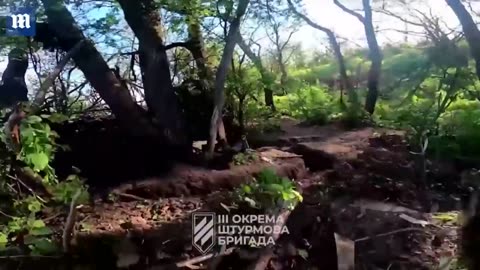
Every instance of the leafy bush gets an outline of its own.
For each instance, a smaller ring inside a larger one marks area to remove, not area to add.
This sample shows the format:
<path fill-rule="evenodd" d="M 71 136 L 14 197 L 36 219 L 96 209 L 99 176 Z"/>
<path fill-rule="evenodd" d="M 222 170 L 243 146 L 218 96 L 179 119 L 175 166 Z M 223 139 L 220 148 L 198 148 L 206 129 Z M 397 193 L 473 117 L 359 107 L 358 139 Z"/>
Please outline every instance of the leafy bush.
<path fill-rule="evenodd" d="M 55 145 L 56 145 L 55 140 L 58 136 L 42 118 L 36 115 L 32 115 L 23 120 L 20 127 L 21 143 L 21 149 L 17 157 L 18 159 L 22 161 L 36 173 L 44 173 L 43 179 L 48 183 L 54 183 L 57 181 L 54 170 L 49 164 L 54 159 Z"/>
<path fill-rule="evenodd" d="M 10 214 L 5 214 L 5 219 L 0 222 L 0 252 L 18 244 L 28 246 L 30 254 L 50 254 L 57 251 L 57 247 L 52 238 L 53 232 L 40 217 L 45 207 L 57 204 L 67 204 L 71 202 L 74 192 L 82 191 L 79 201 L 84 202 L 89 199 L 86 187 L 81 179 L 74 175 L 70 176 L 66 181 L 59 182 L 51 165 L 57 148 L 66 146 L 58 145 L 56 141 L 58 134 L 51 129 L 48 122 L 62 122 L 69 118 L 59 114 L 37 116 L 32 114 L 22 121 L 20 127 L 20 144 L 19 149 L 4 150 L 16 155 L 16 159 L 25 165 L 24 170 L 40 181 L 50 196 L 43 198 L 37 195 L 34 190 L 29 188 L 30 195 L 17 191 L 9 181 L 16 181 L 25 185 L 20 179 L 8 175 L 8 169 L 3 168 L 11 165 L 7 163 L 0 164 L 1 182 L 0 188 L 4 188 L 0 192 L 11 197 L 9 201 L 14 201 L 13 205 L 2 204 L 2 211 Z M 5 149 L 8 141 L 4 133 L 1 134 Z"/>
<path fill-rule="evenodd" d="M 240 153 L 236 154 L 233 158 L 233 163 L 236 165 L 243 165 L 250 164 L 250 163 L 258 161 L 259 158 L 255 152 L 248 152 L 244 153 Z"/>
<path fill-rule="evenodd" d="M 450 155 L 480 158 L 480 102 L 476 101 L 471 101 L 461 100 L 451 105 L 451 107 L 440 120 L 439 123 L 440 134 L 435 145 L 439 155 L 444 156 Z"/>
<path fill-rule="evenodd" d="M 286 178 L 279 177 L 275 172 L 269 169 L 264 169 L 256 178 L 252 183 L 246 184 L 237 189 L 235 193 L 236 193 L 238 199 L 243 202 L 247 202 L 251 207 L 263 209 L 280 208 L 293 209 L 297 203 L 302 201 L 303 199 L 302 195 L 297 191 L 293 181 Z"/>
<path fill-rule="evenodd" d="M 278 131 L 280 128 L 280 117 L 278 113 L 273 113 L 269 107 L 264 106 L 260 106 L 254 102 L 248 102 L 246 108 L 245 114 L 245 118 L 247 121 L 247 128 L 252 129 L 256 132 L 260 133 Z"/>
<path fill-rule="evenodd" d="M 321 125 L 327 123 L 330 119 L 331 115 L 338 111 L 338 109 L 334 104 L 334 98 L 326 89 L 313 86 L 309 86 L 297 90 L 292 94 L 288 94 L 288 100 L 289 110 L 292 116 L 301 119 L 310 124 L 314 124 Z"/>

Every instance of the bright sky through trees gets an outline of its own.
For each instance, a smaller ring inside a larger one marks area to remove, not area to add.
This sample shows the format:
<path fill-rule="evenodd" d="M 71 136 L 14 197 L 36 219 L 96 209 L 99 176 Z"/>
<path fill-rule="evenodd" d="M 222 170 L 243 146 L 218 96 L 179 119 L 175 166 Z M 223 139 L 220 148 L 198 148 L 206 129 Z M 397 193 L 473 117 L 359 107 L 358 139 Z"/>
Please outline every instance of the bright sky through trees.
<path fill-rule="evenodd" d="M 356 18 L 344 12 L 333 4 L 333 0 L 304 0 L 304 12 L 317 23 L 330 28 L 336 32 L 345 47 L 351 47 L 366 46 L 365 37 L 363 27 Z M 374 18 L 375 24 L 379 32 L 377 37 L 381 45 L 389 43 L 394 43 L 403 42 L 405 35 L 393 30 L 405 30 L 405 24 L 396 19 L 378 13 L 374 13 Z M 451 28 L 460 27 L 457 19 L 445 1 L 435 0 L 422 0 L 414 6 L 419 10 L 429 12 L 430 8 L 432 13 L 443 19 L 447 26 Z M 323 50 L 327 45 L 325 35 L 307 25 L 303 25 L 297 33 L 295 33 L 292 40 L 296 42 L 300 42 L 305 49 Z M 358 9 L 361 7 L 361 0 L 343 0 L 342 3 L 351 8 Z M 267 37 L 260 41 L 264 48 L 271 46 Z M 0 58 L 0 70 L 4 69 L 7 63 L 4 58 Z M 30 69 L 27 73 L 27 80 L 37 78 Z M 419 39 L 412 35 L 408 35 L 409 42 L 414 42 Z M 95 17 L 99 15 L 97 9 L 95 16 L 90 14 L 86 17 Z M 415 26 L 409 26 L 407 30 L 414 31 Z M 98 49 L 102 50 L 103 46 Z"/>

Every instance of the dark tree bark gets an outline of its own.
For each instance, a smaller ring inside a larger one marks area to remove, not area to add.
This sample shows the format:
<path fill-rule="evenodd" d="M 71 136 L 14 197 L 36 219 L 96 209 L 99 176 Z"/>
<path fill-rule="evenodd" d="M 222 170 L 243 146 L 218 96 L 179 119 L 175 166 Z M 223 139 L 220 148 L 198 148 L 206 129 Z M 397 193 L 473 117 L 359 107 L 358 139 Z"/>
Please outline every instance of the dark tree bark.
<path fill-rule="evenodd" d="M 299 12 L 294 6 L 291 0 L 287 0 L 290 8 L 294 13 L 305 21 L 309 25 L 314 28 L 323 32 L 328 36 L 329 42 L 339 66 L 340 79 L 341 85 L 341 89 L 346 89 L 351 105 L 356 107 L 359 103 L 357 94 L 354 88 L 348 75 L 345 62 L 344 57 L 342 53 L 340 45 L 337 40 L 334 32 L 330 29 L 322 26 L 314 22 L 309 18 L 305 15 Z"/>
<path fill-rule="evenodd" d="M 140 64 L 144 80 L 145 98 L 149 109 L 153 111 L 155 118 L 163 132 L 165 136 L 171 144 L 186 148 L 190 142 L 185 131 L 185 124 L 178 100 L 173 88 L 171 78 L 169 63 L 165 48 L 162 25 L 158 7 L 153 0 L 140 0 L 136 1 L 122 0 L 118 0 L 127 22 L 139 41 Z"/>
<path fill-rule="evenodd" d="M 69 51 L 79 42 L 83 40 L 84 42 L 78 53 L 72 57 L 79 68 L 84 74 L 86 78 L 99 94 L 102 99 L 108 104 L 113 113 L 124 127 L 128 129 L 132 135 L 149 136 L 158 135 L 158 131 L 154 128 L 145 116 L 144 112 L 133 100 L 128 90 L 123 88 L 101 55 L 90 41 L 87 41 L 83 33 L 79 28 L 71 14 L 59 0 L 42 0 L 43 5 L 47 16 L 49 30 L 53 32 L 54 36 L 58 39 L 59 45 L 63 51 Z M 45 37 L 50 39 L 53 37 Z"/>
<path fill-rule="evenodd" d="M 383 58 L 380 47 L 377 40 L 375 30 L 373 23 L 372 10 L 370 0 L 362 0 L 363 7 L 364 11 L 364 16 L 346 7 L 338 0 L 334 0 L 334 3 L 344 11 L 357 18 L 364 26 L 365 33 L 369 49 L 369 57 L 371 64 L 368 76 L 368 80 L 367 84 L 368 90 L 367 97 L 365 103 L 365 110 L 371 114 L 375 113 L 374 112 L 379 93 L 379 83 L 381 74 L 381 70 Z"/>
<path fill-rule="evenodd" d="M 225 101 L 225 95 L 224 91 L 227 74 L 237 42 L 241 19 L 245 13 L 250 1 L 251 0 L 239 0 L 235 18 L 231 22 L 226 39 L 226 43 L 220 63 L 216 73 L 215 88 L 215 95 L 214 100 L 215 104 L 210 125 L 210 136 L 208 144 L 209 147 L 207 155 L 210 159 L 213 155 L 217 134 L 218 127 L 222 124 L 222 112 Z"/>
<path fill-rule="evenodd" d="M 212 89 L 214 79 L 214 75 L 213 71 L 211 67 L 208 63 L 200 22 L 197 17 L 190 15 L 188 27 L 189 41 L 189 49 L 193 57 L 199 71 L 198 74 L 204 91 L 211 93 L 213 93 Z M 218 135 L 220 140 L 226 145 L 228 144 L 225 128 L 223 121 L 223 117 L 220 118 L 221 122 L 218 127 Z"/>
<path fill-rule="evenodd" d="M 471 53 L 475 61 L 476 65 L 476 73 L 478 78 L 480 78 L 480 31 L 477 26 L 471 15 L 467 10 L 460 0 L 446 0 L 447 3 L 456 15 L 462 26 L 465 37 L 469 45 Z"/>
<path fill-rule="evenodd" d="M 189 43 L 191 44 L 189 49 L 199 70 L 198 74 L 200 79 L 207 89 L 204 90 L 209 90 L 213 82 L 214 74 L 211 67 L 208 63 L 205 48 L 203 36 L 202 34 L 200 21 L 195 16 L 190 16 L 188 27 Z"/>
<path fill-rule="evenodd" d="M 239 34 L 238 40 L 238 44 L 241 49 L 254 64 L 256 68 L 259 72 L 261 76 L 264 86 L 264 95 L 265 105 L 271 107 L 272 111 L 276 111 L 273 96 L 273 92 L 271 89 L 271 78 L 273 78 L 273 75 L 269 73 L 267 69 L 263 65 L 261 58 L 254 53 L 249 46 L 245 41 L 241 35 Z"/>

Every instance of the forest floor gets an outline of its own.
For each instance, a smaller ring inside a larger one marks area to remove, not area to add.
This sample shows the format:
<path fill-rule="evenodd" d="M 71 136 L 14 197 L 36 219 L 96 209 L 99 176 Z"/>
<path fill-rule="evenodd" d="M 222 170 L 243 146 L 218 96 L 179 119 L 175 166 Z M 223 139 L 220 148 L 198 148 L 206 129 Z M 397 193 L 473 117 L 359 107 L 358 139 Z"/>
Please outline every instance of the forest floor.
<path fill-rule="evenodd" d="M 439 263 L 454 257 L 457 251 L 460 199 L 466 191 L 459 184 L 459 174 L 450 164 L 430 162 L 428 176 L 432 183 L 431 194 L 434 201 L 431 213 L 422 212 L 421 201 L 423 195 L 415 183 L 416 175 L 414 161 L 402 132 L 370 127 L 347 131 L 338 126 L 306 127 L 292 120 L 283 120 L 281 126 L 282 132 L 251 139 L 252 145 L 263 147 L 256 149 L 260 162 L 235 166 L 228 170 L 211 170 L 178 164 L 171 173 L 160 179 L 147 179 L 142 182 L 123 185 L 115 190 L 116 196 L 110 200 L 96 200 L 94 205 L 83 205 L 79 210 L 75 227 L 77 232 L 75 246 L 84 261 L 100 261 L 107 268 L 109 255 L 113 266 L 124 267 L 136 265 L 138 269 L 176 269 L 163 267 L 201 255 L 192 247 L 191 213 L 199 210 L 226 213 L 225 207 L 231 204 L 228 191 L 240 183 L 245 182 L 265 167 L 272 167 L 281 175 L 295 179 L 305 200 L 291 212 L 287 222 L 290 234 L 279 238 L 267 269 L 335 269 L 338 260 L 339 269 L 371 269 L 438 269 Z M 247 269 L 248 262 L 234 254 L 224 257 L 218 269 Z M 61 231 L 66 216 L 61 215 L 49 221 Z"/>

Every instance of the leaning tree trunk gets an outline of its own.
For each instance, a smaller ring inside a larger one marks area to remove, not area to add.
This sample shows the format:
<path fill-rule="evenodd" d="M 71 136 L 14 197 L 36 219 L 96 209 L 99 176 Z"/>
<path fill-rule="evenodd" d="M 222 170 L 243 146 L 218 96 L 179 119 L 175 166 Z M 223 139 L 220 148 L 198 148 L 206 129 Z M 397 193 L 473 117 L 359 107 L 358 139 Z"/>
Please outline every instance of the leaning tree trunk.
<path fill-rule="evenodd" d="M 146 103 L 149 109 L 153 111 L 156 120 L 159 126 L 170 143 L 178 146 L 188 148 L 189 140 L 186 133 L 184 120 L 179 103 L 172 84 L 169 63 L 164 44 L 164 35 L 158 6 L 151 0 L 139 0 L 135 1 L 125 0 L 118 0 L 127 22 L 139 41 L 139 51 L 141 62 L 140 64 L 144 78 L 144 87 Z"/>
<path fill-rule="evenodd" d="M 325 33 L 327 36 L 339 66 L 339 70 L 341 81 L 341 88 L 346 89 L 349 100 L 354 109 L 359 105 L 358 96 L 347 73 L 345 61 L 341 49 L 334 32 L 330 29 L 320 25 L 314 22 L 308 17 L 297 10 L 293 4 L 291 0 L 287 0 L 289 6 L 292 11 L 298 16 L 303 19 L 306 23 L 312 27 Z"/>
<path fill-rule="evenodd" d="M 368 87 L 368 91 L 365 103 L 365 109 L 368 113 L 373 114 L 374 112 L 379 93 L 379 84 L 381 72 L 382 63 L 382 59 L 381 50 L 378 44 L 375 31 L 373 24 L 372 11 L 370 4 L 370 0 L 363 0 L 363 3 L 365 14 L 364 26 L 368 45 L 369 47 L 369 57 L 371 62 L 371 66 L 369 72 L 367 85 Z"/>
<path fill-rule="evenodd" d="M 460 0 L 446 0 L 447 3 L 456 15 L 462 26 L 465 37 L 469 45 L 471 53 L 475 61 L 476 65 L 476 73 L 478 78 L 480 78 L 480 32 L 475 22 L 470 14 Z"/>
<path fill-rule="evenodd" d="M 93 44 L 87 40 L 72 16 L 60 0 L 42 0 L 49 27 L 58 40 L 62 50 L 69 51 L 79 42 L 83 40 L 85 41 L 77 54 L 72 57 L 75 62 L 83 73 L 94 89 L 98 92 L 100 96 L 109 106 L 113 113 L 122 125 L 127 128 L 130 133 L 134 135 L 149 136 L 158 135 L 157 131 L 148 120 L 140 107 L 133 100 L 128 89 L 123 88 L 121 84 Z"/>
<path fill-rule="evenodd" d="M 273 75 L 269 73 L 265 67 L 264 67 L 260 57 L 256 55 L 246 43 L 242 36 L 239 33 L 238 42 L 239 46 L 242 50 L 254 64 L 256 68 L 259 72 L 261 76 L 264 87 L 264 93 L 265 105 L 270 107 L 274 112 L 276 109 L 274 103 L 273 95 L 273 91 L 271 89 Z"/>
<path fill-rule="evenodd" d="M 211 91 L 214 79 L 214 74 L 212 69 L 208 62 L 206 54 L 205 45 L 202 33 L 201 28 L 200 22 L 197 17 L 189 15 L 190 17 L 188 26 L 189 40 L 190 45 L 189 49 L 199 70 L 198 74 L 204 91 L 208 91 L 208 95 L 214 91 Z M 220 140 L 226 145 L 228 144 L 226 136 L 225 126 L 223 122 L 223 117 L 221 117 L 218 127 L 218 135 Z"/>
<path fill-rule="evenodd" d="M 334 4 L 349 14 L 355 17 L 363 24 L 369 49 L 369 57 L 371 64 L 369 72 L 367 85 L 368 87 L 368 91 L 364 109 L 372 115 L 374 112 L 379 92 L 379 84 L 383 59 L 379 45 L 377 40 L 373 22 L 372 10 L 370 0 L 362 0 L 364 12 L 364 16 L 351 9 L 348 8 L 341 3 L 340 0 L 333 0 Z"/>
<path fill-rule="evenodd" d="M 210 136 L 208 144 L 209 147 L 207 156 L 211 158 L 213 154 L 217 137 L 218 126 L 221 125 L 222 113 L 225 101 L 225 95 L 224 91 L 227 74 L 231 60 L 233 57 L 234 50 L 237 42 L 241 19 L 245 13 L 250 1 L 251 0 L 239 0 L 235 18 L 232 20 L 226 39 L 226 43 L 220 63 L 216 73 L 215 88 L 215 95 L 214 99 L 215 103 L 210 125 Z"/>
<path fill-rule="evenodd" d="M 284 90 L 287 83 L 288 78 L 288 74 L 285 63 L 284 64 L 283 53 L 281 50 L 278 50 L 278 63 L 280 70 L 281 74 L 280 81 L 281 85 Z"/>
<path fill-rule="evenodd" d="M 190 47 L 189 49 L 193 57 L 199 71 L 198 74 L 202 83 L 207 88 L 204 90 L 209 90 L 213 82 L 214 74 L 210 65 L 208 64 L 205 47 L 199 19 L 194 16 L 189 16 L 188 31 Z"/>

